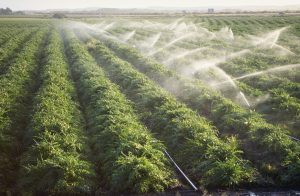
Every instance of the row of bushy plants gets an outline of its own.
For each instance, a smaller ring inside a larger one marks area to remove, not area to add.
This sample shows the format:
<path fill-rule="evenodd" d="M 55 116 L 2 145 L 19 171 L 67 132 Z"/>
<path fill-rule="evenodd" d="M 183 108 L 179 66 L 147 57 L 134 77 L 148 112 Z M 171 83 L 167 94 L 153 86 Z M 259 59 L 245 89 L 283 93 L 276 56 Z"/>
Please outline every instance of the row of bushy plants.
<path fill-rule="evenodd" d="M 300 135 L 299 127 L 300 123 L 300 107 L 299 100 L 280 88 L 275 89 L 270 89 L 267 96 L 270 95 L 266 100 L 260 103 L 258 103 L 250 107 L 255 109 L 258 112 L 263 114 L 266 119 L 274 124 L 278 124 L 289 129 L 292 136 L 299 137 Z M 241 90 L 245 93 L 253 98 L 257 98 L 259 100 L 261 95 L 265 98 L 266 92 L 250 86 L 242 82 L 236 82 Z"/>
<path fill-rule="evenodd" d="M 23 30 L 22 34 L 20 34 L 9 39 L 0 49 L 0 74 L 2 74 L 6 72 L 8 68 L 10 63 L 13 59 L 15 57 L 20 53 L 17 52 L 22 49 L 22 45 L 26 47 L 26 43 L 31 41 L 36 38 L 34 36 L 36 30 L 30 29 L 25 29 L 27 30 Z"/>
<path fill-rule="evenodd" d="M 271 105 L 270 108 L 271 108 L 268 112 L 272 114 L 272 113 L 276 113 L 282 117 L 278 117 L 280 118 L 285 119 L 291 119 L 292 121 L 292 125 L 291 125 L 294 129 L 295 135 L 296 133 L 298 138 L 300 135 L 300 103 L 298 99 L 283 91 L 279 89 L 275 89 L 271 91 L 272 95 L 272 99 L 269 100 L 265 103 Z"/>
<path fill-rule="evenodd" d="M 47 28 L 44 28 L 37 32 L 34 39 L 27 43 L 14 60 L 7 71 L 7 73 L 0 76 L 0 147 L 1 151 L 0 152 L 0 191 L 5 191 L 5 188 L 12 185 L 15 178 L 15 172 L 17 165 L 19 152 L 22 151 L 21 139 L 23 134 L 23 130 L 18 130 L 26 124 L 23 119 L 27 119 L 28 111 L 25 111 L 27 107 L 27 98 L 31 96 L 28 88 L 32 87 L 35 82 L 36 78 L 32 77 L 34 74 L 38 66 L 38 60 L 37 55 L 43 39 L 46 35 Z"/>
<path fill-rule="evenodd" d="M 181 103 L 164 90 L 157 85 L 144 75 L 132 68 L 130 64 L 118 58 L 107 48 L 100 42 L 95 45 L 90 45 L 90 51 L 109 76 L 111 80 L 118 84 L 122 90 L 135 104 L 141 118 L 145 125 L 150 128 L 157 137 L 164 141 L 171 153 L 182 167 L 186 173 L 203 186 L 233 186 L 251 182 L 253 180 L 254 170 L 249 166 L 248 162 L 241 158 L 241 152 L 237 147 L 237 143 L 235 138 L 230 138 L 226 141 L 222 141 L 217 135 L 217 131 L 206 119 L 201 117 Z"/>
<path fill-rule="evenodd" d="M 4 28 L 8 28 L 23 29 L 34 28 L 39 27 L 43 28 L 43 27 L 48 25 L 52 23 L 51 22 L 50 20 L 41 19 L 27 20 L 23 20 L 7 18 L 6 19 L 2 18 L 0 22 L 0 26 Z"/>
<path fill-rule="evenodd" d="M 283 124 L 287 125 L 287 128 L 292 130 L 292 132 L 299 132 L 296 125 L 298 121 L 298 115 L 291 111 L 296 111 L 299 100 L 292 98 L 293 97 L 299 98 L 300 94 L 300 84 L 293 81 L 285 77 L 281 77 L 271 74 L 262 74 L 264 75 L 245 79 L 243 81 L 235 82 L 241 89 L 246 90 L 246 95 L 261 92 L 259 95 L 263 95 L 263 93 L 271 95 L 268 100 L 268 104 L 260 104 L 256 107 L 258 112 L 264 114 L 264 119 L 273 119 L 275 124 Z M 270 55 L 261 59 L 250 56 L 245 57 L 220 65 L 226 72 L 233 76 L 237 76 L 270 68 L 272 64 L 268 65 L 267 61 L 270 61 L 271 56 Z M 189 58 L 184 58 L 172 62 L 170 65 L 170 69 L 180 72 L 186 70 L 191 62 Z M 235 100 L 236 98 L 236 89 L 231 90 L 222 84 L 219 88 L 222 95 L 228 98 Z M 281 110 L 280 113 L 272 109 L 281 108 L 281 104 L 285 101 L 284 97 L 277 93 L 273 93 L 274 91 L 278 92 L 279 91 L 285 94 L 292 96 L 285 105 L 290 109 L 286 110 Z M 196 73 L 194 77 L 207 83 L 210 81 L 212 76 L 205 71 L 201 71 Z M 285 71 L 283 76 L 288 76 L 294 80 L 297 80 L 297 69 L 292 69 L 294 70 Z M 166 54 L 162 51 L 155 57 L 159 56 L 159 58 L 165 59 Z M 279 58 L 274 61 L 286 61 L 286 58 Z M 204 55 L 201 55 L 196 58 L 208 58 Z M 252 87 L 250 94 L 247 94 Z M 284 119 L 279 116 L 284 115 Z M 288 74 L 290 73 L 294 73 L 294 75 Z M 229 82 L 223 84 L 230 84 Z M 277 115 L 280 118 L 276 118 Z"/>
<path fill-rule="evenodd" d="M 249 78 L 242 81 L 243 82 L 255 88 L 259 89 L 263 91 L 267 91 L 272 90 L 279 89 L 282 91 L 284 91 L 290 95 L 298 99 L 300 99 L 300 84 L 289 80 L 286 78 L 282 78 L 274 76 L 266 75 L 264 75 L 264 76 L 252 78 Z"/>
<path fill-rule="evenodd" d="M 24 29 L 17 28 L 11 27 L 8 27 L 0 29 L 0 48 L 2 48 L 5 43 L 9 41 L 9 39 L 17 35 L 22 31 L 24 31 Z"/>
<path fill-rule="evenodd" d="M 259 114 L 250 110 L 241 107 L 205 86 L 201 82 L 184 78 L 180 76 L 176 73 L 167 69 L 164 65 L 144 56 L 137 50 L 110 40 L 103 38 L 105 45 L 115 52 L 118 56 L 131 63 L 140 71 L 156 82 L 163 86 L 179 99 L 198 112 L 213 121 L 216 126 L 224 133 L 230 133 L 237 134 L 241 140 L 242 147 L 247 157 L 257 164 L 259 170 L 267 176 L 272 177 L 275 182 L 284 183 L 299 184 L 300 181 L 298 169 L 300 165 L 300 152 L 299 145 L 291 140 L 287 134 L 287 131 L 267 123 Z"/>
<path fill-rule="evenodd" d="M 244 79 L 238 82 L 239 86 L 242 89 L 247 91 L 252 88 L 257 92 L 260 91 L 260 95 L 269 93 L 270 97 L 266 101 L 261 104 L 259 104 L 255 107 L 259 113 L 262 113 L 266 119 L 272 120 L 274 124 L 281 124 L 292 130 L 291 131 L 294 136 L 299 136 L 299 112 L 300 84 L 296 82 L 297 77 L 293 77 L 289 78 L 290 73 L 300 73 L 296 68 L 289 70 L 285 70 L 284 72 L 274 73 L 268 73 Z M 296 62 L 298 57 L 294 56 L 290 60 L 289 56 L 279 57 L 273 58 L 274 54 L 262 54 L 257 52 L 258 54 L 248 56 L 244 58 L 240 58 L 236 59 L 231 62 L 226 63 L 221 67 L 229 74 L 234 76 L 241 75 L 245 75 L 249 73 L 255 73 L 256 71 L 267 70 L 279 62 L 282 64 L 291 64 Z"/>
<path fill-rule="evenodd" d="M 245 75 L 250 73 L 254 73 L 258 71 L 262 71 L 270 69 L 276 67 L 276 65 L 285 65 L 298 63 L 299 59 L 296 55 L 292 56 L 280 57 L 275 58 L 273 54 L 268 54 L 260 55 L 261 51 L 258 56 L 252 55 L 242 58 L 238 58 L 230 62 L 225 63 L 221 65 L 225 72 L 234 77 Z M 298 68 L 293 68 L 295 69 L 286 70 L 283 72 L 272 72 L 260 75 L 254 77 L 246 78 L 241 81 L 255 88 L 265 91 L 272 89 L 281 89 L 287 92 L 291 95 L 297 97 L 299 100 L 300 96 L 300 84 L 298 83 L 299 77 L 293 75 L 290 73 L 300 73 Z M 293 77 L 288 77 L 291 75 Z"/>
<path fill-rule="evenodd" d="M 94 175 L 92 164 L 87 161 L 84 153 L 86 153 L 85 139 L 81 122 L 81 116 L 75 98 L 75 91 L 72 83 L 69 78 L 68 65 L 65 59 L 62 40 L 57 30 L 52 30 L 48 43 L 44 51 L 44 63 L 41 70 L 41 85 L 33 101 L 33 114 L 24 141 L 29 150 L 23 154 L 21 162 L 22 167 L 18 179 L 18 184 L 21 192 L 31 194 L 47 193 L 48 194 L 86 194 L 91 192 L 93 187 L 92 179 Z"/>
<path fill-rule="evenodd" d="M 132 107 L 131 104 L 119 90 L 117 86 L 111 83 L 85 48 L 74 36 L 73 32 L 65 31 L 66 46 L 66 52 L 70 62 L 73 77 L 77 85 L 80 100 L 84 110 L 86 120 L 92 159 L 95 165 L 98 176 L 97 184 L 103 189 L 112 192 L 134 193 L 157 192 L 162 191 L 176 183 L 173 172 L 170 168 L 169 163 L 163 153 L 164 146 L 149 133 L 145 127 L 141 124 Z"/>

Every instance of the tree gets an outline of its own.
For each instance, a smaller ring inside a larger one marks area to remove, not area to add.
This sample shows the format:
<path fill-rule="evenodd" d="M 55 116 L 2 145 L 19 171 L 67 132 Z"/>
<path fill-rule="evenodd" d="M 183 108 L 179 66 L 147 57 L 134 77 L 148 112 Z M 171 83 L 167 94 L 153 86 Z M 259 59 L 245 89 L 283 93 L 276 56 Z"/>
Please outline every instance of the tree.
<path fill-rule="evenodd" d="M 2 8 L 0 8 L 0 15 L 12 15 L 12 13 L 13 13 L 11 9 L 7 7 L 6 9 Z"/>
<path fill-rule="evenodd" d="M 59 19 L 66 18 L 66 17 L 67 16 L 62 13 L 56 13 L 51 17 Z"/>

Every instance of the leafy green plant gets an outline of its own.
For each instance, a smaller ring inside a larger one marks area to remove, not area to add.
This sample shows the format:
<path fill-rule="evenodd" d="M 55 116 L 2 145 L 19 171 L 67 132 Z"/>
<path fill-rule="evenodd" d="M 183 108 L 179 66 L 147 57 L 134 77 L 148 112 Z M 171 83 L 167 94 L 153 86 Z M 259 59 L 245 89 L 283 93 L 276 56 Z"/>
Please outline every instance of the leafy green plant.
<path fill-rule="evenodd" d="M 214 127 L 205 119 L 199 116 L 194 112 L 182 104 L 177 101 L 169 94 L 161 88 L 156 85 L 142 74 L 132 68 L 130 64 L 118 58 L 101 43 L 98 43 L 89 49 L 98 62 L 104 69 L 111 80 L 120 85 L 123 92 L 134 102 L 142 120 L 159 138 L 166 142 L 168 148 L 187 173 L 197 180 L 208 186 L 222 185 L 227 186 L 231 186 L 243 182 L 251 182 L 253 179 L 253 170 L 246 161 L 241 158 L 241 152 L 230 148 L 223 147 L 231 144 L 223 142 L 218 138 Z M 223 180 L 218 181 L 219 177 L 216 172 L 210 172 L 216 167 L 223 168 L 226 176 Z M 228 166 L 235 162 L 236 170 L 232 170 Z M 194 171 L 192 166 L 198 166 L 203 165 L 199 170 Z M 227 155 L 224 157 L 218 157 L 221 151 Z M 187 152 L 195 154 L 192 156 L 184 156 Z M 194 146 L 197 142 L 200 145 Z"/>
<path fill-rule="evenodd" d="M 95 165 L 98 176 L 98 182 L 101 187 L 112 192 L 130 192 L 135 193 L 158 192 L 162 191 L 171 186 L 176 184 L 173 173 L 167 160 L 163 153 L 164 146 L 160 142 L 155 140 L 145 127 L 140 123 L 130 103 L 119 90 L 118 87 L 109 81 L 85 48 L 74 36 L 71 32 L 65 31 L 64 34 L 67 41 L 67 53 L 71 63 L 71 68 L 73 77 L 76 82 L 79 94 L 79 97 L 85 111 L 88 126 L 87 128 L 91 150 L 91 156 Z"/>
<path fill-rule="evenodd" d="M 289 166 L 282 164 L 286 162 L 292 167 L 297 167 L 298 162 L 288 160 L 293 159 L 299 159 L 298 155 L 299 149 L 298 145 L 289 138 L 287 131 L 267 123 L 260 115 L 255 112 L 243 108 L 208 88 L 201 82 L 184 78 L 155 61 L 140 54 L 137 50 L 116 42 L 102 38 L 104 44 L 113 51 L 120 57 L 131 63 L 140 71 L 159 84 L 165 84 L 169 81 L 175 81 L 176 89 L 167 89 L 181 101 L 185 103 L 190 107 L 194 109 L 200 114 L 205 116 L 209 119 L 224 133 L 237 134 L 243 142 L 240 144 L 247 158 L 254 162 L 259 168 L 266 163 L 276 166 L 278 174 L 289 170 Z M 275 179 L 277 183 L 281 183 L 276 176 Z M 269 175 L 262 170 L 261 171 L 262 174 Z M 104 58 L 105 56 L 98 56 L 98 58 Z M 114 72 L 111 77 L 118 74 Z M 116 63 L 112 64 L 116 67 Z M 273 158 L 276 154 L 276 159 Z M 262 154 L 265 156 L 258 156 Z"/>
<path fill-rule="evenodd" d="M 20 127 L 24 127 L 24 120 L 26 120 L 26 116 L 28 104 L 25 100 L 31 96 L 28 88 L 32 87 L 35 83 L 35 81 L 32 77 L 38 66 L 37 60 L 36 59 L 39 47 L 41 46 L 42 40 L 45 36 L 48 29 L 45 27 L 36 33 L 35 38 L 28 42 L 13 61 L 5 74 L 1 75 L 0 82 L 0 140 L 1 151 L 0 152 L 1 157 L 0 162 L 0 190 L 9 190 L 15 182 L 16 178 L 16 169 L 18 165 L 18 161 L 17 157 L 22 150 L 21 148 L 20 137 L 24 136 L 24 132 L 19 131 Z"/>
<path fill-rule="evenodd" d="M 20 172 L 19 185 L 22 192 L 37 193 L 59 194 L 66 193 L 91 193 L 93 185 L 92 180 L 94 173 L 92 166 L 83 155 L 85 151 L 85 140 L 81 123 L 81 119 L 77 104 L 74 100 L 75 94 L 71 81 L 69 79 L 68 66 L 63 55 L 62 42 L 57 31 L 53 30 L 51 34 L 45 50 L 45 63 L 42 69 L 42 83 L 33 104 L 34 106 L 34 112 L 25 138 L 25 142 L 31 148 L 23 155 L 21 163 L 22 167 Z"/>

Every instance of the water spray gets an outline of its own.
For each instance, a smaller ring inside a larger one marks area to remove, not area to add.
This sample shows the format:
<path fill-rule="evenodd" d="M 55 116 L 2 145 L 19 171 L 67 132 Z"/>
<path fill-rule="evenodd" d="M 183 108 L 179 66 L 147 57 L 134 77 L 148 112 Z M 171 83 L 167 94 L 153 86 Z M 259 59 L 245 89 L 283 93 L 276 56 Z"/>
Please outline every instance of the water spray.
<path fill-rule="evenodd" d="M 205 50 L 209 49 L 207 48 L 209 47 L 201 47 L 203 48 L 198 48 L 188 51 L 186 51 L 177 55 L 173 57 L 171 57 L 164 62 L 165 63 L 169 63 L 175 60 L 186 57 L 186 56 L 191 55 L 198 52 Z"/>
<path fill-rule="evenodd" d="M 245 96 L 243 92 L 240 91 L 239 93 L 244 101 L 250 109 L 251 106 L 249 102 Z"/>
<path fill-rule="evenodd" d="M 294 54 L 293 52 L 282 46 L 278 44 L 277 43 L 279 38 L 283 31 L 284 31 L 290 27 L 284 27 L 270 32 L 261 37 L 250 35 L 247 36 L 251 39 L 252 39 L 252 45 L 257 46 L 263 47 L 266 48 L 271 48 L 269 49 L 276 48 L 282 50 L 287 53 L 290 54 Z"/>
<path fill-rule="evenodd" d="M 137 30 L 133 30 L 133 31 L 128 33 L 125 35 L 123 40 L 125 41 L 123 42 L 127 42 L 129 40 L 135 35 L 136 31 Z"/>
<path fill-rule="evenodd" d="M 262 71 L 258 71 L 253 73 L 248 74 L 231 79 L 233 80 L 239 80 L 247 78 L 249 78 L 265 74 L 269 73 L 285 71 L 291 69 L 300 67 L 300 64 L 291 64 L 287 65 L 279 66 Z M 229 81 L 225 81 L 221 82 L 217 84 L 216 85 L 216 86 L 226 83 L 231 82 Z"/>
<path fill-rule="evenodd" d="M 152 56 L 161 51 L 171 46 L 179 41 L 180 41 L 187 38 L 192 36 L 196 34 L 194 33 L 190 33 L 185 35 L 184 35 L 177 38 L 168 43 L 164 46 L 153 52 L 148 55 L 151 56 Z"/>
<path fill-rule="evenodd" d="M 150 39 L 150 46 L 151 48 L 154 47 L 154 46 L 158 41 L 160 38 L 162 33 L 160 31 L 159 33 L 155 35 L 151 38 Z"/>

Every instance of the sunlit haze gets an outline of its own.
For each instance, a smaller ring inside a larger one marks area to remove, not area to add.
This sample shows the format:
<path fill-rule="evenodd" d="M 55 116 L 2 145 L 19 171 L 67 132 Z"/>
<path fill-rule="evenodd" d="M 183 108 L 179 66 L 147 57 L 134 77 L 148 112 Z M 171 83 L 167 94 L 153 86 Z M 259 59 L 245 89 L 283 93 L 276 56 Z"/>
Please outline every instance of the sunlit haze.
<path fill-rule="evenodd" d="M 62 9 L 89 8 L 94 7 L 119 8 L 137 8 L 160 7 L 197 7 L 220 6 L 224 7 L 237 6 L 278 6 L 300 4 L 299 0 L 254 0 L 250 1 L 232 0 L 222 0 L 224 1 L 216 0 L 153 0 L 53 0 L 49 1 L 35 0 L 0 0 L 0 7 L 9 7 L 15 10 L 29 10 Z"/>

